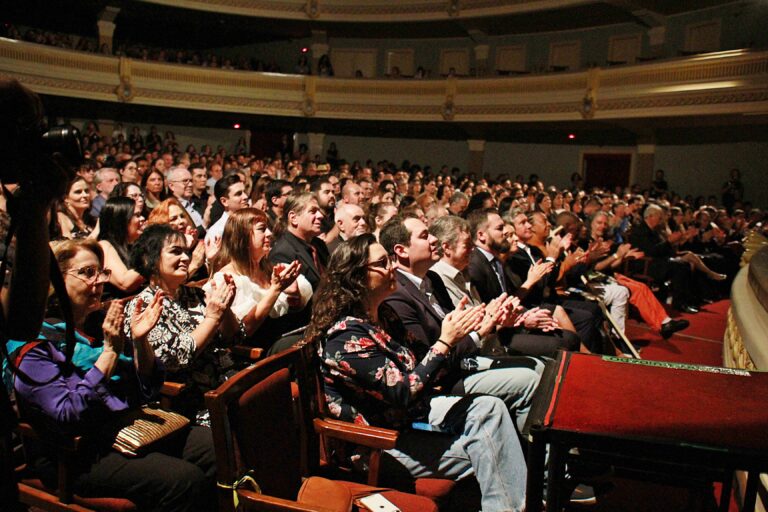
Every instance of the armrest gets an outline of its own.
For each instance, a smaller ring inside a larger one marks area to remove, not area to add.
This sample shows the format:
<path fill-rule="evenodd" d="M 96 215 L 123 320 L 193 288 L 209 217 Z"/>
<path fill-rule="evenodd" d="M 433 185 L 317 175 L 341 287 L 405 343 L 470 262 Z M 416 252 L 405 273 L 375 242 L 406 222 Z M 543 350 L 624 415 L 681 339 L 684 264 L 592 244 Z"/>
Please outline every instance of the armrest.
<path fill-rule="evenodd" d="M 395 447 L 399 432 L 389 429 L 355 424 L 338 420 L 330 419 L 320 419 L 316 418 L 313 420 L 315 431 L 318 434 L 332 438 L 350 442 L 371 448 L 384 450 L 391 449 Z"/>
<path fill-rule="evenodd" d="M 68 437 L 68 436 L 57 435 L 55 443 L 56 448 L 69 452 L 77 452 L 80 448 L 82 440 L 81 436 Z M 22 421 L 18 423 L 17 429 L 20 435 L 24 438 L 41 442 L 50 442 L 50 439 L 43 439 L 32 426 L 28 423 Z"/>
<path fill-rule="evenodd" d="M 333 510 L 308 504 L 303 504 L 296 501 L 287 500 L 254 492 L 246 489 L 238 489 L 237 494 L 240 501 L 240 508 L 246 511 L 251 510 L 268 511 L 283 512 L 287 511 L 292 512 L 333 512 Z"/>
<path fill-rule="evenodd" d="M 175 397 L 179 395 L 185 388 L 185 384 L 167 381 L 165 381 L 162 386 L 160 390 L 161 395 L 165 397 Z"/>
<path fill-rule="evenodd" d="M 251 347 L 244 345 L 235 345 L 230 349 L 233 355 L 237 357 L 251 361 L 255 361 L 260 360 L 264 352 L 264 348 L 259 348 Z"/>

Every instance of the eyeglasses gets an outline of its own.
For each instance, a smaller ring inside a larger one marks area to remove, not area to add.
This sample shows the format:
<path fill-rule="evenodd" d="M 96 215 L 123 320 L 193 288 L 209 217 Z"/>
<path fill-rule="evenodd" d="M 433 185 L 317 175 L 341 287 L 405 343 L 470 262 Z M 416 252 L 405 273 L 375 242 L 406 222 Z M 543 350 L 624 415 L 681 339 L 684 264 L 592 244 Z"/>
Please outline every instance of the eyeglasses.
<path fill-rule="evenodd" d="M 181 183 L 188 184 L 192 183 L 192 179 L 191 178 L 187 178 L 185 179 L 175 180 L 171 180 L 172 183 Z"/>
<path fill-rule="evenodd" d="M 387 270 L 391 268 L 392 264 L 391 259 L 387 256 L 375 261 L 367 263 L 365 266 L 368 268 L 379 269 Z"/>
<path fill-rule="evenodd" d="M 105 283 L 109 281 L 112 271 L 109 269 L 99 269 L 98 267 L 90 266 L 88 267 L 84 267 L 77 269 L 71 269 L 64 272 L 91 285 L 97 283 Z"/>

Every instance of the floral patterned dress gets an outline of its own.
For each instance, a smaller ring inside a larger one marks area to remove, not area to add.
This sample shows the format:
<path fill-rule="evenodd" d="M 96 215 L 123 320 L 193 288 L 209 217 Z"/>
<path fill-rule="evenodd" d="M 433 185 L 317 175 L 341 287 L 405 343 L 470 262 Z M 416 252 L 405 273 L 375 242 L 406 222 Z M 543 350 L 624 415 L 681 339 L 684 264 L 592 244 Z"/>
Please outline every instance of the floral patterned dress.
<path fill-rule="evenodd" d="M 209 426 L 208 411 L 204 408 L 203 397 L 204 393 L 215 388 L 238 370 L 219 333 L 202 351 L 197 352 L 195 341 L 191 334 L 204 319 L 205 305 L 202 289 L 182 286 L 176 299 L 166 297 L 163 302 L 162 312 L 157 324 L 148 334 L 148 338 L 157 358 L 163 363 L 169 380 L 186 384 L 179 411 L 193 418 L 198 425 Z M 145 305 L 149 304 L 158 289 L 149 285 L 125 306 L 124 332 L 127 340 L 132 341 L 130 326 L 137 299 L 142 298 Z M 239 337 L 244 337 L 245 329 L 241 321 Z"/>
<path fill-rule="evenodd" d="M 379 327 L 365 320 L 347 316 L 329 328 L 325 339 L 318 349 L 322 362 L 322 369 L 326 400 L 330 413 L 341 420 L 392 428 L 403 428 L 412 421 L 425 419 L 428 411 L 427 398 L 432 395 L 430 384 L 442 374 L 446 356 L 430 349 L 422 360 L 418 362 L 412 351 L 393 340 Z"/>

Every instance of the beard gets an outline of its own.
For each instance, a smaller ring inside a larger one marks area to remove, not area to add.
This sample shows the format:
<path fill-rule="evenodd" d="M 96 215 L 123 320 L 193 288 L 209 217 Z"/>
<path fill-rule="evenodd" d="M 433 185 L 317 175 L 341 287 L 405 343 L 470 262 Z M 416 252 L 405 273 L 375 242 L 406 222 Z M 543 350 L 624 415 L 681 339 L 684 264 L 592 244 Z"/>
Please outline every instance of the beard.
<path fill-rule="evenodd" d="M 505 239 L 501 241 L 491 240 L 489 244 L 490 249 L 495 252 L 502 254 L 509 252 L 511 248 L 511 243 Z"/>

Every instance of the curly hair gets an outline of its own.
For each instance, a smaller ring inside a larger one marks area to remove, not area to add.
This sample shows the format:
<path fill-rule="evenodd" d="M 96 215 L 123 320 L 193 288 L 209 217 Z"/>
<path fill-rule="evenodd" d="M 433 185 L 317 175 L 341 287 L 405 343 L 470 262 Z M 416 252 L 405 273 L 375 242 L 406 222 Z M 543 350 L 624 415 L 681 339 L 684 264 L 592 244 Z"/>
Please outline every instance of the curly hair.
<path fill-rule="evenodd" d="M 370 247 L 378 242 L 372 234 L 367 233 L 352 238 L 340 244 L 332 254 L 325 273 L 314 295 L 311 321 L 307 330 L 305 340 L 312 342 L 320 340 L 325 336 L 329 328 L 341 318 L 348 315 L 363 319 L 370 320 L 370 313 L 367 308 L 369 297 L 367 278 L 367 263 Z"/>

